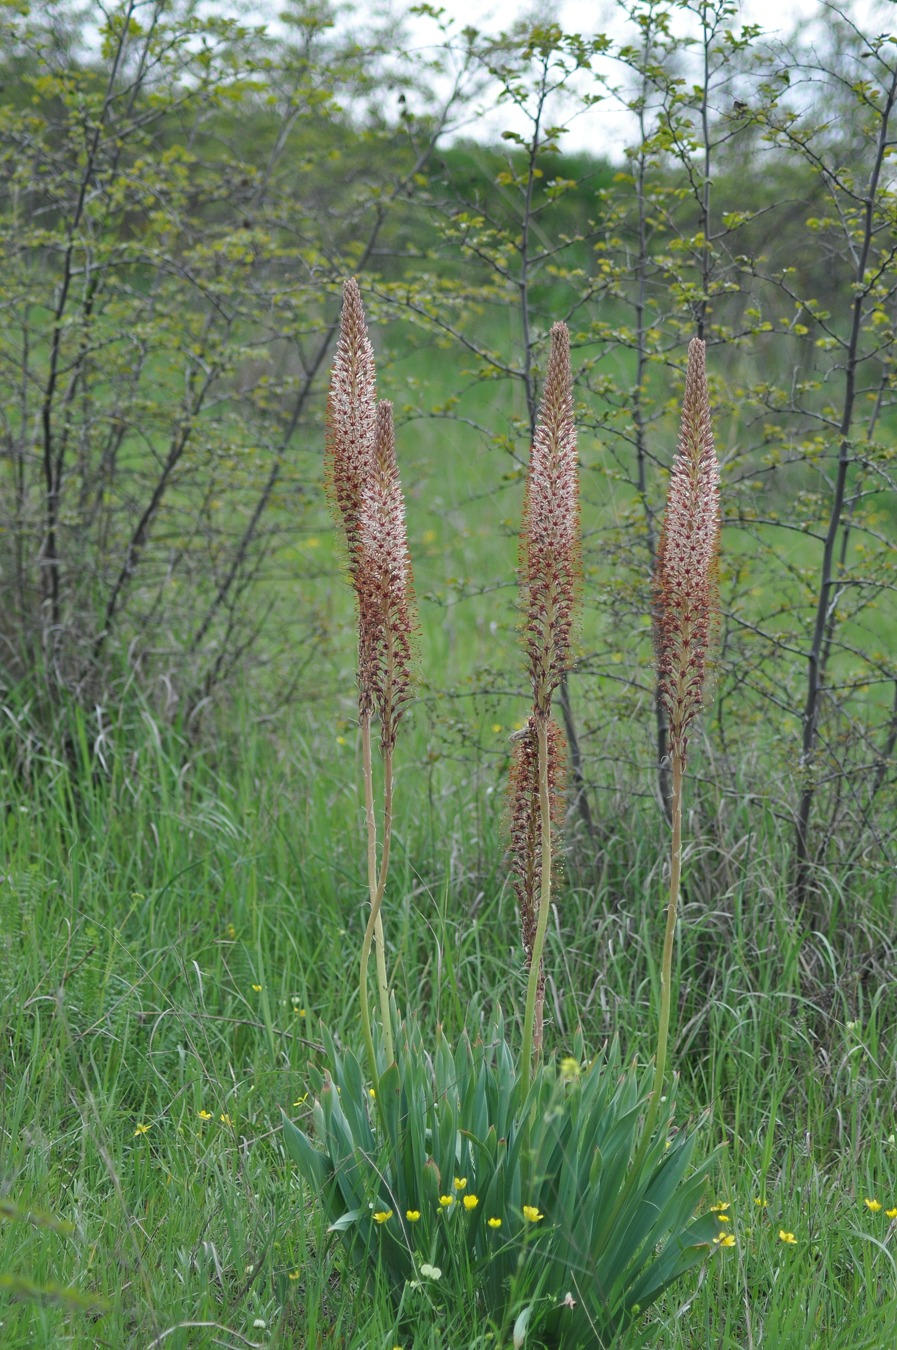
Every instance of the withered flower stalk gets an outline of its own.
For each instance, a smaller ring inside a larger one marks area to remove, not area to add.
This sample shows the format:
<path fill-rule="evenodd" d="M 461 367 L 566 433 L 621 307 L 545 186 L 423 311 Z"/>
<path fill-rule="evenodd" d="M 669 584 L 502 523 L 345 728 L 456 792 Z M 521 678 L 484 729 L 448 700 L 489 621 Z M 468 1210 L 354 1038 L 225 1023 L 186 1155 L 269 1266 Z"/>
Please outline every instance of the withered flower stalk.
<path fill-rule="evenodd" d="M 517 735 L 510 775 L 509 806 L 511 844 L 510 855 L 513 884 L 520 912 L 522 937 L 527 971 L 532 969 L 537 932 L 538 901 L 541 894 L 542 870 L 541 788 L 538 726 L 535 716 L 530 716 L 524 729 Z M 556 853 L 563 817 L 566 770 L 566 742 L 560 726 L 551 717 L 547 723 L 547 764 L 549 810 L 552 835 L 552 855 Z M 544 1011 L 544 960 L 539 967 L 535 1001 L 533 1031 L 533 1050 L 536 1055 L 542 1048 Z"/>
<path fill-rule="evenodd" d="M 524 1017 L 522 1056 L 523 1092 L 528 1088 L 534 1055 L 541 1051 L 544 1001 L 543 952 L 551 901 L 552 863 L 552 818 L 558 819 L 564 760 L 563 736 L 551 716 L 552 696 L 568 666 L 581 571 L 579 529 L 578 463 L 574 420 L 569 335 L 564 323 L 552 327 L 550 356 L 529 463 L 520 547 L 520 578 L 527 663 L 532 686 L 533 704 L 530 719 L 518 742 L 511 782 L 511 853 L 529 973 Z"/>
<path fill-rule="evenodd" d="M 356 596 L 358 613 L 358 706 L 362 737 L 370 910 L 360 961 L 360 1005 L 363 1031 L 374 1081 L 379 1078 L 372 1038 L 367 989 L 367 974 L 371 948 L 374 943 L 386 1065 L 394 1058 L 390 1004 L 381 911 L 389 864 L 393 797 L 393 755 L 397 727 L 410 699 L 412 677 L 413 595 L 402 490 L 397 471 L 391 403 L 375 401 L 375 366 L 358 284 L 352 278 L 345 283 L 340 334 L 335 354 L 327 412 L 328 486 L 345 535 L 349 576 Z M 383 807 L 383 840 L 378 867 L 371 737 L 373 715 L 380 719 L 380 746 L 384 764 Z"/>
<path fill-rule="evenodd" d="M 713 647 L 718 611 L 717 573 L 720 538 L 719 467 L 714 447 L 706 375 L 704 342 L 696 338 L 690 343 L 680 433 L 669 486 L 654 580 L 654 628 L 659 700 L 667 715 L 672 776 L 672 835 L 669 900 L 661 972 L 661 998 L 654 1089 L 647 1123 L 652 1128 L 665 1074 L 670 1021 L 672 955 L 680 889 L 682 838 L 682 789 L 690 730 L 708 695 L 708 663 Z"/>

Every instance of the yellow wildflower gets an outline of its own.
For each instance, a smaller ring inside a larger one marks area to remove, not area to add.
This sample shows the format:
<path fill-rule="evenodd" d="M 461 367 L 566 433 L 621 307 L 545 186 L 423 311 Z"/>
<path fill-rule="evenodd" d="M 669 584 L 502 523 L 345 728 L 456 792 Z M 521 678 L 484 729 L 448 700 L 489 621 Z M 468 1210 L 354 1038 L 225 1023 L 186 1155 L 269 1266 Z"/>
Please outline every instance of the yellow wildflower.
<path fill-rule="evenodd" d="M 142 1123 L 138 1123 L 134 1131 L 134 1136 L 146 1135 L 151 1127 L 149 1124 Z"/>
<path fill-rule="evenodd" d="M 446 1209 L 454 1203 L 454 1197 L 449 1194 L 439 1196 L 439 1205 Z"/>
<path fill-rule="evenodd" d="M 374 1220 L 379 1224 L 382 1224 L 388 1221 L 392 1216 L 393 1210 L 385 1210 L 383 1211 L 374 1211 L 373 1216 Z"/>
<path fill-rule="evenodd" d="M 893 1219 L 897 1218 L 897 1207 L 895 1207 L 885 1211 L 886 1215 L 889 1219 Z"/>
<path fill-rule="evenodd" d="M 252 990 L 257 993 L 262 991 L 263 986 L 260 984 L 255 984 L 255 982 L 252 986 Z"/>
<path fill-rule="evenodd" d="M 232 1126 L 233 1123 L 229 1114 L 230 1113 L 221 1113 L 219 1118 L 221 1123 L 225 1124 L 227 1126 Z"/>
<path fill-rule="evenodd" d="M 295 1270 L 290 1272 L 288 1277 L 290 1281 L 295 1281 L 300 1278 L 300 1274 L 299 1270 Z"/>
<path fill-rule="evenodd" d="M 500 1217 L 490 1217 L 487 1221 L 488 1226 L 493 1229 L 497 1229 L 501 1227 L 502 1221 Z"/>
<path fill-rule="evenodd" d="M 722 1247 L 734 1247 L 736 1244 L 736 1239 L 733 1233 L 723 1231 L 714 1238 L 714 1243 Z"/>
<path fill-rule="evenodd" d="M 784 1243 L 791 1245 L 797 1244 L 797 1240 L 793 1232 L 788 1232 L 784 1230 L 779 1230 L 779 1239 Z"/>
<path fill-rule="evenodd" d="M 871 1199 L 867 1197 L 864 1202 L 866 1206 L 871 1212 L 876 1213 L 882 1208 L 881 1202 L 876 1199 Z"/>
<path fill-rule="evenodd" d="M 579 1062 L 573 1057 L 568 1056 L 562 1059 L 559 1066 L 562 1078 L 568 1081 L 575 1080 L 580 1074 L 581 1070 Z"/>
<path fill-rule="evenodd" d="M 473 1194 L 469 1194 L 463 1197 L 463 1202 L 464 1208 L 470 1211 L 471 1210 L 475 1209 L 478 1204 L 478 1197 Z"/>
<path fill-rule="evenodd" d="M 536 1206 L 524 1205 L 523 1210 L 524 1218 L 529 1222 L 535 1223 L 543 1219 L 544 1215 L 540 1212 Z"/>
<path fill-rule="evenodd" d="M 412 1209 L 408 1209 L 406 1212 L 406 1217 L 409 1222 L 416 1223 L 421 1217 L 420 1211 Z"/>
<path fill-rule="evenodd" d="M 197 1113 L 199 1118 L 203 1121 L 207 1121 L 212 1119 L 212 1113 L 206 1111 L 202 1109 Z"/>
<path fill-rule="evenodd" d="M 454 1182 L 454 1187 L 456 1190 L 461 1191 L 465 1189 L 467 1185 L 467 1178 L 465 1177 L 461 1178 L 455 1177 Z"/>

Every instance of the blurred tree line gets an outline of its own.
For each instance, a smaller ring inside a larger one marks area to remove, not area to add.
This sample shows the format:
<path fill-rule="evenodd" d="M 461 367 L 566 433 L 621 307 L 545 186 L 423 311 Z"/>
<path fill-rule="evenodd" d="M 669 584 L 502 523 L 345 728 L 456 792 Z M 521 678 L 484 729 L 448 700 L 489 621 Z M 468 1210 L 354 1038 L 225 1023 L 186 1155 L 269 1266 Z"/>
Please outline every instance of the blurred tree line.
<path fill-rule="evenodd" d="M 310 573 L 293 544 L 318 493 L 322 408 L 342 277 L 359 275 L 370 311 L 408 346 L 437 341 L 474 386 L 510 388 L 512 413 L 476 418 L 476 432 L 505 477 L 519 475 L 533 425 L 548 329 L 564 318 L 574 336 L 581 433 L 601 445 L 584 487 L 601 529 L 586 535 L 588 597 L 605 616 L 562 696 L 582 838 L 601 849 L 596 794 L 667 793 L 664 718 L 655 708 L 651 741 L 650 584 L 685 349 L 695 331 L 708 342 L 726 514 L 716 711 L 706 737 L 699 813 L 720 845 L 712 889 L 748 844 L 724 833 L 745 798 L 763 798 L 792 829 L 795 900 L 808 901 L 820 862 L 851 870 L 893 863 L 897 702 L 894 434 L 897 213 L 893 182 L 897 38 L 860 22 L 850 3 L 825 4 L 792 42 L 769 39 L 727 0 L 621 0 L 613 33 L 568 34 L 552 23 L 485 35 L 424 4 L 410 16 L 364 18 L 320 0 L 292 0 L 275 23 L 251 25 L 236 10 L 184 0 L 116 0 L 103 9 L 69 0 L 5 1 L 0 8 L 0 311 L 0 637 L 4 691 L 24 690 L 37 726 L 76 703 L 110 718 L 133 686 L 160 712 L 192 725 L 230 681 L 265 667 L 264 688 L 282 699 L 307 685 L 326 623 L 291 585 Z M 458 386 L 409 393 L 403 416 L 467 416 Z M 600 131 L 612 108 L 626 140 L 590 153 L 566 148 L 578 118 Z M 491 145 L 469 135 L 480 107 L 506 112 L 508 128 Z"/>

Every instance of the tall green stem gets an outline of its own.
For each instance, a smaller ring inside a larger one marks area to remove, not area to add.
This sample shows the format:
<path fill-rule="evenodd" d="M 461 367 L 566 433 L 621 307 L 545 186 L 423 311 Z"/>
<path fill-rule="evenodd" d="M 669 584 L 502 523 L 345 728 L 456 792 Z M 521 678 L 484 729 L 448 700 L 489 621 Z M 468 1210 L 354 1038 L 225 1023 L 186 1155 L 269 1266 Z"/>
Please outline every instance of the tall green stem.
<path fill-rule="evenodd" d="M 524 1016 L 521 1058 L 521 1104 L 527 1095 L 532 1077 L 537 996 L 539 991 L 543 952 L 551 901 L 551 824 L 548 739 L 549 723 L 546 716 L 540 714 L 537 718 L 539 787 L 541 842 L 541 880 L 536 929 L 531 955 Z M 536 1054 L 541 1051 L 541 1034 L 535 1049 Z"/>
<path fill-rule="evenodd" d="M 371 947 L 376 940 L 376 965 L 381 1014 L 383 1041 L 387 1064 L 391 1063 L 394 1056 L 381 908 L 387 870 L 391 829 L 392 779 L 391 753 L 385 757 L 384 806 L 384 839 L 382 865 L 378 876 L 376 827 L 374 804 L 370 714 L 362 718 L 363 770 L 367 835 L 367 864 L 370 901 L 370 912 L 362 945 L 359 978 L 360 1008 L 363 1034 L 373 1082 L 378 1084 L 379 1076 L 372 1036 L 368 989 L 368 969 Z"/>
<path fill-rule="evenodd" d="M 669 898 L 661 968 L 661 991 L 657 1046 L 655 1060 L 653 1088 L 644 1127 L 642 1144 L 639 1153 L 648 1145 L 655 1123 L 662 1093 L 666 1067 L 671 1016 L 673 952 L 680 890 L 682 841 L 682 793 L 683 765 L 681 755 L 674 754 L 672 762 L 672 833 Z"/>

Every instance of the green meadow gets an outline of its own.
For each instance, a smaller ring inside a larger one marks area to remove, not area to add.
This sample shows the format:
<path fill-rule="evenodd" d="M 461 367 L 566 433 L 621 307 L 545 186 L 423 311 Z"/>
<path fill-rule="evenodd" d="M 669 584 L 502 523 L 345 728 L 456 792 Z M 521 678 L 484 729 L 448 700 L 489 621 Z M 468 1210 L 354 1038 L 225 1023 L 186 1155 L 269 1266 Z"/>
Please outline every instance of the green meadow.
<path fill-rule="evenodd" d="M 328 630 L 304 701 L 260 722 L 250 689 L 237 694 L 197 741 L 131 699 L 99 731 L 95 717 L 73 711 L 70 754 L 54 756 L 29 735 L 27 700 L 5 707 L 4 816 L 2 1019 L 2 1332 L 4 1346 L 510 1346 L 510 1332 L 487 1323 L 472 1287 L 462 1307 L 443 1299 L 437 1284 L 411 1291 L 397 1315 L 384 1291 L 346 1270 L 320 1211 L 283 1152 L 279 1114 L 308 1123 L 307 1065 L 324 1063 L 321 1028 L 359 1048 L 355 963 L 365 918 L 359 750 L 354 708 L 352 608 L 323 502 L 295 543 L 319 574 L 294 596 L 328 614 Z M 683 906 L 675 957 L 673 1057 L 682 1119 L 702 1117 L 705 1149 L 723 1144 L 708 1202 L 728 1203 L 735 1242 L 657 1306 L 664 1347 L 888 1347 L 897 1335 L 897 1277 L 893 1251 L 897 1181 L 893 878 L 825 876 L 826 920 L 810 928 L 795 915 L 788 893 L 789 830 L 755 791 L 721 801 L 725 835 L 699 832 L 712 788 L 712 745 L 697 748 Z M 500 1004 L 511 1021 L 522 1013 L 524 974 L 504 852 L 509 735 L 526 715 L 512 587 L 521 484 L 459 424 L 413 421 L 398 431 L 420 608 L 421 692 L 399 742 L 394 860 L 386 906 L 388 944 L 398 1003 L 453 1036 Z M 570 822 L 571 847 L 549 932 L 547 1016 L 551 1048 L 567 1051 L 578 1026 L 593 1049 L 617 1035 L 628 1055 L 646 1056 L 656 1012 L 666 827 L 650 792 L 625 782 L 596 796 L 597 844 Z M 648 743 L 650 706 L 635 689 L 627 729 Z M 602 683 L 573 680 L 575 706 L 587 721 Z M 601 613 L 586 580 L 585 645 L 600 635 Z M 587 500 L 582 516 L 586 536 L 602 527 Z"/>

